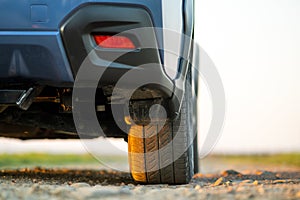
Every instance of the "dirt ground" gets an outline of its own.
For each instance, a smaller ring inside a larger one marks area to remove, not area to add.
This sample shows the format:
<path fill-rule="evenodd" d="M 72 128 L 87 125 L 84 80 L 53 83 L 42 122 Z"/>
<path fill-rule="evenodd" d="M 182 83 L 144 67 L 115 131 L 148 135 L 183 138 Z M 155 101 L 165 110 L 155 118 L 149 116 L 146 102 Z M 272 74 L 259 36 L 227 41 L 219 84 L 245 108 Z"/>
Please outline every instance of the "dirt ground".
<path fill-rule="evenodd" d="M 300 199 L 300 172 L 299 168 L 287 166 L 270 166 L 266 165 L 262 166 L 225 163 L 214 159 L 207 159 L 201 162 L 201 173 L 195 175 L 189 184 L 183 185 L 140 185 L 133 182 L 129 173 L 121 172 L 110 170 L 97 170 L 93 167 L 86 169 L 81 167 L 55 168 L 48 169 L 39 167 L 28 169 L 29 168 L 17 169 L 4 169 L 0 171 L 0 199 L 28 199 L 32 200 L 51 199 L 151 199 L 169 199 L 173 200 L 178 199 L 268 199 Z"/>

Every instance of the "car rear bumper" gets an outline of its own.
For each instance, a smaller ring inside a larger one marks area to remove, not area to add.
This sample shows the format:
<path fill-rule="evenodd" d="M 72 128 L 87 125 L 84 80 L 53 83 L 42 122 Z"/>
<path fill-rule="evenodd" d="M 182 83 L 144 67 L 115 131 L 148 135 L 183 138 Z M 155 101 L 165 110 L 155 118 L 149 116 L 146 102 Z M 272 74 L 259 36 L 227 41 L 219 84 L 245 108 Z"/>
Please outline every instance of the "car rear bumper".
<path fill-rule="evenodd" d="M 3 86 L 15 83 L 27 83 L 43 85 L 48 85 L 46 84 L 57 86 L 70 84 L 75 81 L 71 70 L 60 35 L 59 31 L 0 31 L 0 82 Z"/>
<path fill-rule="evenodd" d="M 44 84 L 55 86 L 70 87 L 74 81 L 74 78 L 82 62 L 89 52 L 96 47 L 92 43 L 88 43 L 88 35 L 94 31 L 110 32 L 116 34 L 123 31 L 134 28 L 147 27 L 161 27 L 162 24 L 160 0 L 152 1 L 142 0 L 138 1 L 134 0 L 117 1 L 115 0 L 105 1 L 100 0 L 96 1 L 74 1 L 66 3 L 62 1 L 50 1 L 44 4 L 39 5 L 24 1 L 19 5 L 13 0 L 5 3 L 7 8 L 6 11 L 0 8 L 2 16 L 13 19 L 9 22 L 4 20 L 0 20 L 0 86 L 8 82 L 32 82 L 38 84 Z M 142 63 L 128 55 L 124 64 L 131 66 L 135 66 Z M 149 56 L 139 54 L 140 61 L 145 61 L 154 56 L 148 55 Z M 30 9 L 30 17 L 26 14 Z M 162 40 L 161 36 L 156 39 Z M 21 21 L 16 18 L 23 18 Z M 155 42 L 162 43 L 160 40 Z"/>

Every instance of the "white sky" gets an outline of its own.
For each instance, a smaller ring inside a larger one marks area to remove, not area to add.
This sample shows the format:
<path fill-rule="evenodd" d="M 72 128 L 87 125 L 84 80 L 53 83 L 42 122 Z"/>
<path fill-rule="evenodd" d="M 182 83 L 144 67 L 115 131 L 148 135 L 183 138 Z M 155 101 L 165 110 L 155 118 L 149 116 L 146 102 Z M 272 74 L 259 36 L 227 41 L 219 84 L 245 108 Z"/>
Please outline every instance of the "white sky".
<path fill-rule="evenodd" d="M 208 54 L 214 62 L 219 72 L 224 84 L 226 96 L 226 119 L 221 138 L 215 148 L 214 152 L 241 152 L 245 153 L 262 152 L 295 151 L 300 151 L 300 77 L 300 21 L 300 0 L 196 0 L 196 40 Z M 75 153 L 84 152 L 84 149 L 79 141 L 39 142 L 14 142 L 6 140 L 1 142 L 0 151 L 49 151 L 57 154 L 62 151 Z M 205 137 L 210 122 L 211 110 L 210 99 L 204 84 L 201 86 L 201 100 L 200 139 Z M 126 147 L 125 143 L 113 141 L 116 145 Z"/>
<path fill-rule="evenodd" d="M 247 152 L 266 151 L 270 152 L 279 151 L 300 151 L 300 81 L 299 77 L 300 73 L 300 1 L 295 0 L 196 0 L 197 6 L 196 11 L 196 39 L 200 45 L 209 55 L 218 69 L 224 84 L 227 101 L 227 111 L 225 124 L 221 139 L 215 148 L 216 152 Z M 202 134 L 207 131 L 209 111 L 209 101 L 206 91 L 202 84 L 202 101 L 201 106 L 203 113 L 201 113 Z"/>

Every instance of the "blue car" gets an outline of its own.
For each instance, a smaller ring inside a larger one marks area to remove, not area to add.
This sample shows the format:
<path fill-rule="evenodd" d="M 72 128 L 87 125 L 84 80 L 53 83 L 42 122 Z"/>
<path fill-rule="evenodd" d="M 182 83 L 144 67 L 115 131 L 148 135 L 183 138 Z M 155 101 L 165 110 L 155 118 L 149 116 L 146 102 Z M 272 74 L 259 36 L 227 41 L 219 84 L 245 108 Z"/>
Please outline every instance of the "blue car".
<path fill-rule="evenodd" d="M 198 171 L 196 95 L 197 81 L 195 69 L 192 67 L 195 51 L 192 39 L 194 34 L 194 0 L 29 0 L 0 0 L 0 136 L 21 139 L 90 139 L 102 136 L 106 137 L 123 138 L 128 144 L 130 170 L 134 180 L 140 183 L 150 183 L 181 184 L 188 183 L 194 174 Z M 174 44 L 177 48 L 167 49 Z"/>

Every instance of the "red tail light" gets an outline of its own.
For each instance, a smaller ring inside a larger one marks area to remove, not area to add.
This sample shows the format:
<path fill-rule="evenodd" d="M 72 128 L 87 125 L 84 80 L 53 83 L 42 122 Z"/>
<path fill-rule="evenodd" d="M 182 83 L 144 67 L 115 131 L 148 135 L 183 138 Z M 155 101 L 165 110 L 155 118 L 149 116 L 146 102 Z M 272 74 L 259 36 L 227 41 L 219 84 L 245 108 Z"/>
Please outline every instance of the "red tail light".
<path fill-rule="evenodd" d="M 130 38 L 129 38 L 125 36 L 120 36 L 102 35 L 93 35 L 95 41 L 97 45 L 103 48 L 107 48 L 122 49 L 135 49 L 136 47 Z"/>

